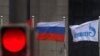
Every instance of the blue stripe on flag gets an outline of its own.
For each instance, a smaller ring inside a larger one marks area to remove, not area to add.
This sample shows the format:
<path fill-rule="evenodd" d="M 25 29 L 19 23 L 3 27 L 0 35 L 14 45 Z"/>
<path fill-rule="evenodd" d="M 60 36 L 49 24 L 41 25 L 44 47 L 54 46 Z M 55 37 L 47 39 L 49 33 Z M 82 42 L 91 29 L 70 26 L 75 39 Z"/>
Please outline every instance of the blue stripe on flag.
<path fill-rule="evenodd" d="M 37 27 L 36 30 L 41 33 L 57 33 L 64 34 L 65 32 L 65 28 L 63 27 Z"/>

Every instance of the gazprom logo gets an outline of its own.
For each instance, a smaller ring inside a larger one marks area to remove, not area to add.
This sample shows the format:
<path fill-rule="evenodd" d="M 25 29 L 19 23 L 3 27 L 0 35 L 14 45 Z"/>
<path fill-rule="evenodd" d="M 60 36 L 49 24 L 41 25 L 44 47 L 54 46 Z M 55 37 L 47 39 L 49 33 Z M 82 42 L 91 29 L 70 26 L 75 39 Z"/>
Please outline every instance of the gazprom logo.
<path fill-rule="evenodd" d="M 89 30 L 88 31 L 76 33 L 75 35 L 76 39 L 78 37 L 94 37 L 96 34 L 96 29 L 95 28 L 90 25 L 92 24 L 89 24 Z M 83 30 L 84 30 L 84 29 L 83 28 Z"/>

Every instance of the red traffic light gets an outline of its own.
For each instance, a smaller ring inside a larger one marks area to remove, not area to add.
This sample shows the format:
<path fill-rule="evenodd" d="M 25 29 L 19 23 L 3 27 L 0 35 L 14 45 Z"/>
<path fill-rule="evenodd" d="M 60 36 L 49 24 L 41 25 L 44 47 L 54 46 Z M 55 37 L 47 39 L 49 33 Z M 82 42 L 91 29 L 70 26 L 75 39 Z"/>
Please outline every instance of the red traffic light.
<path fill-rule="evenodd" d="M 27 37 L 24 32 L 20 29 L 16 28 L 12 29 L 8 29 L 4 32 L 2 40 L 2 43 L 5 49 L 6 48 L 8 51 L 13 52 L 17 52 L 23 49 L 26 44 L 26 37 Z"/>

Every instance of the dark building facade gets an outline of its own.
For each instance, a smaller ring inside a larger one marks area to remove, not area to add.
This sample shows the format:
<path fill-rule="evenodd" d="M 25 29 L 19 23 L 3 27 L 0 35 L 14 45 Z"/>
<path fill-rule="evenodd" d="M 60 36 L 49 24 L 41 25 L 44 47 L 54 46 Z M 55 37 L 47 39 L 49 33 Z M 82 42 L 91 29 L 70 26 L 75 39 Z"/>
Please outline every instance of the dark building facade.
<path fill-rule="evenodd" d="M 81 24 L 88 21 L 99 19 L 100 13 L 100 7 L 99 9 L 100 5 L 100 1 L 98 0 L 69 0 L 69 25 L 76 25 Z M 75 43 L 72 41 L 72 37 L 70 29 L 68 34 L 70 38 L 69 39 L 69 43 L 68 41 L 69 45 L 69 56 L 99 56 L 99 46 L 98 42 L 86 41 L 82 41 Z"/>
<path fill-rule="evenodd" d="M 28 22 L 26 21 L 32 17 L 30 16 L 35 16 L 35 24 L 38 22 L 43 21 L 41 22 L 46 21 L 56 21 L 63 20 L 62 17 L 65 16 L 66 16 L 67 19 L 68 15 L 68 0 L 0 0 L 0 15 L 5 16 L 2 18 L 6 18 L 7 19 L 6 22 L 9 22 L 15 24 L 24 23 Z M 64 43 L 61 43 L 49 41 L 37 41 L 35 36 L 35 32 L 33 31 L 36 29 L 32 29 L 31 36 L 32 36 L 30 42 L 31 46 L 29 47 L 31 51 L 31 56 L 65 56 L 64 47 Z"/>

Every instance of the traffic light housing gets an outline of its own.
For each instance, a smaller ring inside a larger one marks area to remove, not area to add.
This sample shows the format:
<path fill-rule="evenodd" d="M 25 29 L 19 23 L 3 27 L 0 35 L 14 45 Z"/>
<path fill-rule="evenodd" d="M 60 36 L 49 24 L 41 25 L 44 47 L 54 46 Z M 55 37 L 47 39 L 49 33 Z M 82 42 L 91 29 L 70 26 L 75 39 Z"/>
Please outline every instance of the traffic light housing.
<path fill-rule="evenodd" d="M 25 25 L 11 25 L 7 26 L 2 26 L 1 29 L 1 46 L 2 52 L 2 56 L 28 56 L 29 54 L 29 40 L 28 42 L 29 38 L 29 34 L 28 27 Z"/>

